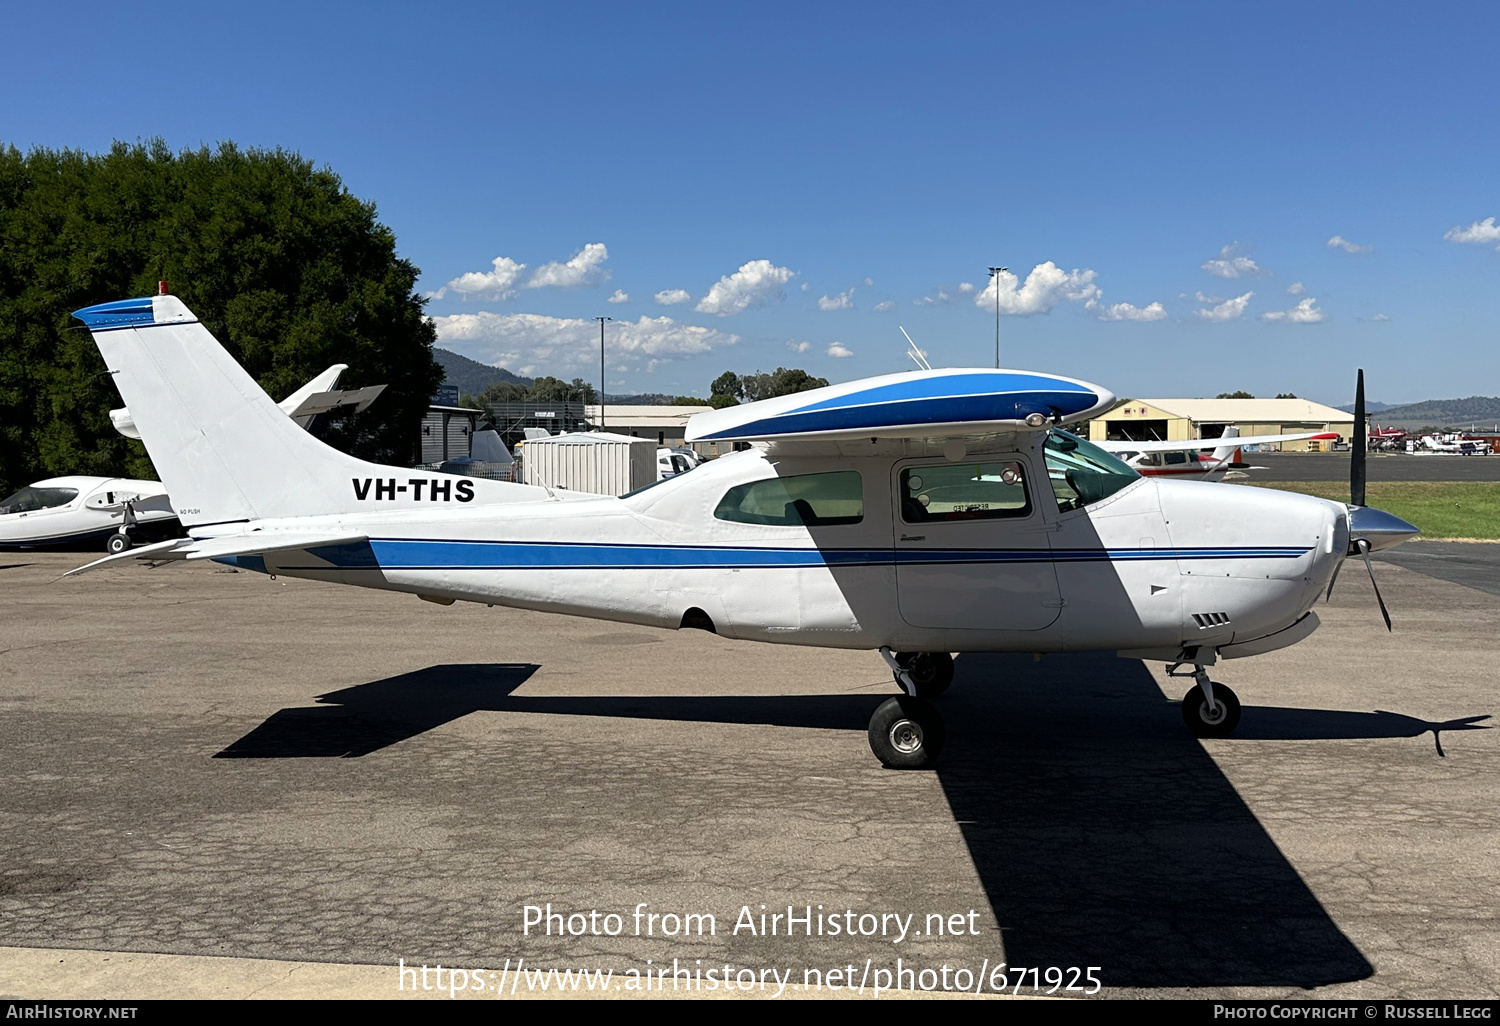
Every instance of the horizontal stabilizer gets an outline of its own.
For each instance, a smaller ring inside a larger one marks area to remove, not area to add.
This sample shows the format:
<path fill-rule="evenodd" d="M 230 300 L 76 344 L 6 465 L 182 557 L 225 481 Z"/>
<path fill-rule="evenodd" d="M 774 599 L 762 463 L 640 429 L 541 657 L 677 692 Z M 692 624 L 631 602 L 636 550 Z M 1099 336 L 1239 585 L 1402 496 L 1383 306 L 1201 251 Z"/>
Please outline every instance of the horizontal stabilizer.
<path fill-rule="evenodd" d="M 384 390 L 387 386 L 383 384 L 354 390 L 339 390 L 319 392 L 306 397 L 294 408 L 288 410 L 289 415 L 300 424 L 302 419 L 344 408 L 352 407 L 357 412 L 361 412 L 371 404 Z"/>
<path fill-rule="evenodd" d="M 179 538 L 140 547 L 105 557 L 67 572 L 64 576 L 78 575 L 121 560 L 134 558 L 158 561 L 215 559 L 363 543 L 369 539 L 366 535 L 305 532 L 252 532 L 243 534 L 204 539 Z"/>

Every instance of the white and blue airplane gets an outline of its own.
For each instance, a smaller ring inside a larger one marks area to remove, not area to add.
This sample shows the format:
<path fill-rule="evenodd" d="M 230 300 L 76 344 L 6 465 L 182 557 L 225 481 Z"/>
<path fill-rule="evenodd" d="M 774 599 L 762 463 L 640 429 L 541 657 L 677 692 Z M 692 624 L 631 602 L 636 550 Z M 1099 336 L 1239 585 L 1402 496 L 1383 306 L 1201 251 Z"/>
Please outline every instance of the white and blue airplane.
<path fill-rule="evenodd" d="M 756 444 L 618 499 L 371 464 L 337 451 L 298 429 L 175 296 L 164 295 L 91 306 L 75 314 L 89 327 L 190 535 L 96 561 L 75 573 L 126 558 L 216 560 L 257 571 L 410 593 L 434 602 L 472 601 L 675 629 L 697 628 L 739 639 L 881 652 L 903 692 L 876 708 L 868 731 L 873 752 L 887 767 L 930 767 L 943 746 L 943 722 L 931 701 L 951 681 L 954 652 L 1107 650 L 1173 664 L 1171 673 L 1196 679 L 1182 707 L 1187 725 L 1199 736 L 1227 735 L 1239 718 L 1239 700 L 1206 672 L 1219 660 L 1268 652 L 1301 641 L 1319 625 L 1312 607 L 1345 559 L 1404 541 L 1418 529 L 1382 511 L 1272 490 L 1144 478 L 1098 447 L 1060 428 L 1111 406 L 1109 391 L 1071 378 L 1012 370 L 927 370 L 871 378 L 700 414 L 689 423 L 688 440 Z"/>

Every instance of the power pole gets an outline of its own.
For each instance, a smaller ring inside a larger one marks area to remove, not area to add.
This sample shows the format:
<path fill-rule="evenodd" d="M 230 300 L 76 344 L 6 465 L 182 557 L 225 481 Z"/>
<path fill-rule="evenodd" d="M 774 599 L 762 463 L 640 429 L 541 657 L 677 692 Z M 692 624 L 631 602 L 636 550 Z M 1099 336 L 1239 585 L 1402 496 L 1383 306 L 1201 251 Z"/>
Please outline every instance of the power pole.
<path fill-rule="evenodd" d="M 997 370 L 1000 366 L 1000 274 L 1008 271 L 1008 267 L 996 267 L 992 266 L 988 268 L 990 276 L 994 284 L 996 308 L 995 343 L 995 366 Z"/>
<path fill-rule="evenodd" d="M 599 422 L 598 427 L 602 431 L 604 427 L 604 410 L 605 400 L 604 396 L 605 382 L 605 322 L 612 321 L 612 317 L 602 316 L 594 317 L 600 324 L 600 346 L 601 368 L 601 380 L 599 396 Z"/>

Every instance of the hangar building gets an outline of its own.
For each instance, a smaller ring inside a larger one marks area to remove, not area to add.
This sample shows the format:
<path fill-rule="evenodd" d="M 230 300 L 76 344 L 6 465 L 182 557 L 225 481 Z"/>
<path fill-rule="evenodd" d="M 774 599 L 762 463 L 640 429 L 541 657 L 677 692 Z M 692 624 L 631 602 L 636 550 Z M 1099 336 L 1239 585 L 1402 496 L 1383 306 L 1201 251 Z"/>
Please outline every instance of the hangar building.
<path fill-rule="evenodd" d="M 1305 399 L 1127 399 L 1088 423 L 1089 440 L 1173 441 L 1217 437 L 1230 425 L 1238 425 L 1241 435 L 1338 432 L 1341 442 L 1348 442 L 1353 433 L 1354 415 Z M 1302 451 L 1328 447 L 1330 442 L 1306 441 L 1279 443 L 1281 451 Z"/>

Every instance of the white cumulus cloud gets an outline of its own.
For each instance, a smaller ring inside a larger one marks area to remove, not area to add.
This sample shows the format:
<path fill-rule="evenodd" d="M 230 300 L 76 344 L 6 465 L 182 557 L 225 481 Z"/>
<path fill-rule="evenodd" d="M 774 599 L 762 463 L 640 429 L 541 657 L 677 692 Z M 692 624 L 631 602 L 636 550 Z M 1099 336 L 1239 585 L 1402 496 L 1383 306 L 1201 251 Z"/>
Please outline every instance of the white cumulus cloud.
<path fill-rule="evenodd" d="M 1239 318 L 1245 311 L 1249 301 L 1254 294 L 1252 290 L 1238 297 L 1224 300 L 1210 309 L 1200 309 L 1196 311 L 1198 317 L 1211 322 L 1221 322 Z M 1200 302 L 1213 302 L 1213 299 L 1206 297 L 1200 292 L 1198 296 Z"/>
<path fill-rule="evenodd" d="M 1300 281 L 1292 283 L 1287 289 L 1287 293 L 1294 296 L 1303 294 L 1306 290 L 1304 284 Z"/>
<path fill-rule="evenodd" d="M 456 293 L 465 299 L 481 299 L 502 300 L 512 298 L 516 293 L 519 281 L 527 265 L 519 263 L 508 257 L 498 256 L 492 262 L 492 270 L 487 272 L 468 272 L 450 281 L 443 287 L 427 294 L 428 298 L 440 299 L 450 292 Z"/>
<path fill-rule="evenodd" d="M 1458 243 L 1479 244 L 1497 243 L 1496 248 L 1500 252 L 1500 226 L 1497 226 L 1495 217 L 1490 217 L 1480 221 L 1476 221 L 1467 227 L 1454 226 L 1443 235 L 1445 240 Z"/>
<path fill-rule="evenodd" d="M 1367 254 L 1373 252 L 1374 246 L 1358 244 L 1344 238 L 1340 235 L 1335 235 L 1328 240 L 1326 245 L 1330 248 L 1339 249 L 1352 254 Z"/>
<path fill-rule="evenodd" d="M 885 300 L 878 303 L 874 307 L 875 312 L 885 312 L 894 308 L 897 304 L 892 300 Z"/>
<path fill-rule="evenodd" d="M 852 288 L 833 297 L 823 295 L 818 301 L 818 309 L 825 312 L 853 308 L 852 295 L 855 289 Z"/>
<path fill-rule="evenodd" d="M 866 277 L 864 280 L 864 284 L 867 286 L 873 286 L 874 283 L 872 277 Z"/>
<path fill-rule="evenodd" d="M 537 314 L 479 312 L 432 317 L 441 346 L 488 364 L 502 366 L 525 375 L 540 373 L 557 375 L 597 366 L 599 337 L 597 322 L 579 318 L 560 318 Z M 623 319 L 607 328 L 606 350 L 612 358 L 647 357 L 655 364 L 670 359 L 706 353 L 739 342 L 739 336 L 705 327 L 679 323 L 668 317 L 651 318 L 642 315 L 636 323 Z"/>
<path fill-rule="evenodd" d="M 691 295 L 686 289 L 669 289 L 657 292 L 654 296 L 655 302 L 660 305 L 674 305 L 686 302 L 691 299 Z"/>
<path fill-rule="evenodd" d="M 695 307 L 698 312 L 724 316 L 735 314 L 753 306 L 759 306 L 784 299 L 783 287 L 796 273 L 788 268 L 775 266 L 769 260 L 759 259 L 746 262 L 735 273 L 721 277 Z"/>
<path fill-rule="evenodd" d="M 1167 313 L 1160 302 L 1153 302 L 1145 307 L 1137 307 L 1129 303 L 1118 303 L 1107 306 L 1095 300 L 1090 300 L 1084 305 L 1094 312 L 1095 316 L 1102 321 L 1116 321 L 1127 320 L 1145 322 L 1166 319 Z"/>
<path fill-rule="evenodd" d="M 959 285 L 959 291 L 966 294 L 974 291 L 975 286 L 969 282 L 961 282 Z"/>
<path fill-rule="evenodd" d="M 609 257 L 604 243 L 590 243 L 566 262 L 550 262 L 537 268 L 522 287 L 529 288 L 554 287 L 565 288 L 592 288 L 610 277 L 610 272 L 601 265 Z"/>
<path fill-rule="evenodd" d="M 836 358 L 848 358 L 854 355 L 853 351 L 849 349 L 841 342 L 835 341 L 829 345 L 826 351 L 828 356 Z"/>
<path fill-rule="evenodd" d="M 1387 321 L 1390 319 L 1388 315 L 1384 313 L 1378 313 L 1368 319 L 1373 322 L 1380 322 Z"/>
<path fill-rule="evenodd" d="M 630 296 L 622 290 L 616 289 L 612 295 L 606 301 L 613 304 L 625 303 L 630 301 Z"/>
<path fill-rule="evenodd" d="M 794 340 L 788 340 L 786 344 L 791 351 L 798 353 L 807 353 L 811 347 L 811 342 L 807 341 L 803 341 L 799 342 Z"/>
<path fill-rule="evenodd" d="M 1281 322 L 1303 324 L 1318 323 L 1326 320 L 1326 315 L 1323 311 L 1316 308 L 1316 299 L 1308 297 L 1301 300 L 1294 308 L 1283 311 L 1269 311 L 1262 314 L 1262 320 L 1269 322 Z"/>
<path fill-rule="evenodd" d="M 1234 242 L 1222 247 L 1218 257 L 1207 261 L 1201 265 L 1202 269 L 1218 277 L 1229 279 L 1244 277 L 1254 277 L 1267 276 L 1270 272 L 1258 266 L 1254 260 L 1239 253 L 1239 242 Z"/>
<path fill-rule="evenodd" d="M 986 288 L 975 296 L 975 306 L 992 311 L 996 308 L 997 289 L 1000 313 L 1022 316 L 1048 313 L 1061 301 L 1097 301 L 1101 293 L 1093 282 L 1096 272 L 1088 269 L 1065 272 L 1050 260 L 1034 266 L 1023 284 L 1010 271 L 1002 271 L 991 278 Z M 939 292 L 939 301 L 947 301 L 946 293 Z"/>

